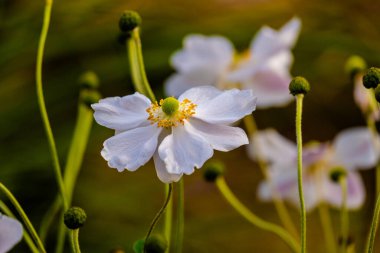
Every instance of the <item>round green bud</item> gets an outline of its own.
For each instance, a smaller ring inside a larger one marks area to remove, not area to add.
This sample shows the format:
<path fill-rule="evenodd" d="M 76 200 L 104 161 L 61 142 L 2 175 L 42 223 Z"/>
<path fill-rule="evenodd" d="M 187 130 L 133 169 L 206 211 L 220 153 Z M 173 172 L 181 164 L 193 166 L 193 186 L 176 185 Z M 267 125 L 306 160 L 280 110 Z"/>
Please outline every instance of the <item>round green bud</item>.
<path fill-rule="evenodd" d="M 100 93 L 98 91 L 94 90 L 82 90 L 80 94 L 80 98 L 81 102 L 82 102 L 88 106 L 90 106 L 90 105 L 98 102 L 102 97 Z"/>
<path fill-rule="evenodd" d="M 206 181 L 209 182 L 215 182 L 215 181 L 219 176 L 223 175 L 225 170 L 225 166 L 221 161 L 215 160 L 211 160 L 204 165 L 204 172 L 203 176 Z"/>
<path fill-rule="evenodd" d="M 330 179 L 334 182 L 338 183 L 341 178 L 346 176 L 347 174 L 346 170 L 344 168 L 340 167 L 335 167 L 337 168 L 333 168 L 330 172 Z"/>
<path fill-rule="evenodd" d="M 91 71 L 88 71 L 84 73 L 79 77 L 79 83 L 81 87 L 81 88 L 90 89 L 94 89 L 98 88 L 100 83 L 98 77 L 95 72 Z"/>
<path fill-rule="evenodd" d="M 308 81 L 303 77 L 299 76 L 293 78 L 289 85 L 289 90 L 291 95 L 295 96 L 299 94 L 307 94 L 310 90 L 310 85 Z"/>
<path fill-rule="evenodd" d="M 166 115 L 171 116 L 178 111 L 179 107 L 179 101 L 173 97 L 168 97 L 161 102 L 161 106 L 162 110 Z"/>
<path fill-rule="evenodd" d="M 82 208 L 78 207 L 70 207 L 64 214 L 64 224 L 70 229 L 77 229 L 83 226 L 87 218 L 87 216 L 85 212 Z"/>
<path fill-rule="evenodd" d="M 347 60 L 345 66 L 345 72 L 351 76 L 352 77 L 358 73 L 363 72 L 367 67 L 367 65 L 364 59 L 361 57 L 357 55 L 351 55 Z"/>
<path fill-rule="evenodd" d="M 132 30 L 140 25 L 142 20 L 141 19 L 140 15 L 137 12 L 133 11 L 125 11 L 120 18 L 119 23 L 119 27 L 121 31 L 126 32 L 132 31 Z"/>
<path fill-rule="evenodd" d="M 166 250 L 168 246 L 167 240 L 161 235 L 157 234 L 154 234 L 149 237 L 145 243 L 145 252 L 148 253 L 164 253 Z"/>
<path fill-rule="evenodd" d="M 364 87 L 368 89 L 372 88 L 376 88 L 380 82 L 380 69 L 378 68 L 372 67 L 370 68 L 369 68 L 363 77 L 363 83 Z"/>

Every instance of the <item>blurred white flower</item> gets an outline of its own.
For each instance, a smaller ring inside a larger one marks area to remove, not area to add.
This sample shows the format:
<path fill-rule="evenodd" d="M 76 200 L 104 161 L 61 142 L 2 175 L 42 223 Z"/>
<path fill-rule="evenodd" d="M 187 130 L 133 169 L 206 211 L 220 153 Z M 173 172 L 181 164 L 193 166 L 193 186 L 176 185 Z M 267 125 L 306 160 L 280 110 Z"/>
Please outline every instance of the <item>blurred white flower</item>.
<path fill-rule="evenodd" d="M 4 215 L 0 213 L 0 253 L 4 253 L 9 251 L 22 239 L 23 233 L 23 229 L 21 223 L 17 221 L 17 220 Z"/>
<path fill-rule="evenodd" d="M 373 120 L 377 121 L 380 120 L 380 110 L 375 99 L 371 89 L 366 89 L 363 84 L 362 77 L 363 79 L 363 75 L 356 75 L 354 81 L 354 99 L 357 105 L 360 109 L 364 115 L 368 115 L 373 118 Z"/>
<path fill-rule="evenodd" d="M 294 46 L 299 34 L 301 23 L 298 18 L 293 18 L 278 31 L 266 26 L 261 29 L 252 41 L 248 52 L 239 57 L 235 57 L 234 48 L 230 41 L 223 37 L 217 36 L 190 35 L 185 38 L 183 48 L 174 54 L 170 62 L 177 72 L 170 77 L 166 82 L 165 87 L 167 94 L 177 97 L 186 90 L 195 86 L 210 85 L 223 89 L 233 88 L 252 89 L 259 98 L 257 108 L 265 108 L 275 106 L 283 106 L 290 102 L 293 98 L 289 93 L 288 86 L 291 79 L 289 71 L 293 61 L 291 50 Z"/>
<path fill-rule="evenodd" d="M 153 103 L 146 97 L 138 93 L 122 97 L 114 97 L 103 99 L 91 106 L 95 111 L 94 116 L 96 121 L 101 125 L 116 130 L 115 135 L 104 142 L 104 147 L 101 153 L 111 168 L 115 168 L 120 172 L 124 170 L 134 171 L 149 161 L 153 155 L 157 174 L 160 180 L 167 183 L 179 180 L 183 174 L 190 174 L 194 172 L 194 167 L 199 168 L 213 155 L 213 149 L 221 151 L 229 151 L 249 142 L 244 130 L 229 125 L 249 114 L 255 109 L 256 99 L 250 89 L 241 91 L 236 89 L 222 91 L 210 86 L 191 88 L 179 96 L 178 100 L 172 97 L 162 100 L 158 103 Z"/>
<path fill-rule="evenodd" d="M 303 180 L 304 196 L 307 210 L 311 210 L 322 202 L 327 203 L 334 207 L 340 207 L 342 200 L 341 185 L 331 180 L 331 173 L 333 169 L 340 168 L 346 169 L 348 189 L 347 204 L 349 209 L 356 209 L 361 207 L 365 199 L 365 191 L 361 177 L 357 170 L 372 168 L 376 163 L 378 159 L 378 152 L 375 150 L 371 134 L 367 128 L 361 127 L 346 130 L 337 135 L 332 143 L 311 143 L 305 146 L 303 150 Z M 254 136 L 249 147 L 248 151 L 252 159 L 262 159 L 268 163 L 269 173 L 269 178 L 261 183 L 259 187 L 258 195 L 261 200 L 270 201 L 275 194 L 288 201 L 298 206 L 299 201 L 297 181 L 297 151 L 296 144 L 283 137 L 274 130 L 267 130 L 261 131 Z M 255 147 L 260 147 L 257 153 Z"/>

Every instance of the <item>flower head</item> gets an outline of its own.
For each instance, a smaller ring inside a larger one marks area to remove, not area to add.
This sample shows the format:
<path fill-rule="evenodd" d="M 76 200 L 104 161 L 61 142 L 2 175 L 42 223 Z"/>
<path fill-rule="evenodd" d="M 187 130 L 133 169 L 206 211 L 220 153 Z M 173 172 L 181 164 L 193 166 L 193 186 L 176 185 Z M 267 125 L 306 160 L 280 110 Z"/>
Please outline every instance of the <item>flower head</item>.
<path fill-rule="evenodd" d="M 277 31 L 267 26 L 262 28 L 255 37 L 252 42 L 249 50 L 241 55 L 236 57 L 232 43 L 225 38 L 220 36 L 189 35 L 184 40 L 184 47 L 173 55 L 171 62 L 177 73 L 173 74 L 167 81 L 165 87 L 167 93 L 172 96 L 176 97 L 188 89 L 200 85 L 211 85 L 223 89 L 237 88 L 252 89 L 259 98 L 257 107 L 262 108 L 274 106 L 281 106 L 285 105 L 293 99 L 288 92 L 288 85 L 291 79 L 289 72 L 293 59 L 290 49 L 291 50 L 297 40 L 300 29 L 300 19 L 294 18 Z"/>
<path fill-rule="evenodd" d="M 17 221 L 17 220 L 4 215 L 0 213 L 0 253 L 4 253 L 10 251 L 22 238 L 23 233 L 23 229 L 21 223 Z"/>
<path fill-rule="evenodd" d="M 160 180 L 166 183 L 179 180 L 183 174 L 190 174 L 194 172 L 194 168 L 200 168 L 213 154 L 213 150 L 228 151 L 248 143 L 248 139 L 244 131 L 240 128 L 228 126 L 254 111 L 256 104 L 256 99 L 250 89 L 241 91 L 236 89 L 222 91 L 210 86 L 191 88 L 177 98 L 170 97 L 153 103 L 146 97 L 138 93 L 122 97 L 115 97 L 103 99 L 91 106 L 95 111 L 94 115 L 95 119 L 99 124 L 115 130 L 115 135 L 104 142 L 104 147 L 101 154 L 111 168 L 115 168 L 120 172 L 125 170 L 134 171 L 146 163 L 153 157 L 157 174 Z"/>
<path fill-rule="evenodd" d="M 373 120 L 378 121 L 380 118 L 380 111 L 371 90 L 367 89 L 364 87 L 362 79 L 363 79 L 363 75 L 358 74 L 358 75 L 354 77 L 354 98 L 355 102 L 365 116 L 371 117 Z"/>

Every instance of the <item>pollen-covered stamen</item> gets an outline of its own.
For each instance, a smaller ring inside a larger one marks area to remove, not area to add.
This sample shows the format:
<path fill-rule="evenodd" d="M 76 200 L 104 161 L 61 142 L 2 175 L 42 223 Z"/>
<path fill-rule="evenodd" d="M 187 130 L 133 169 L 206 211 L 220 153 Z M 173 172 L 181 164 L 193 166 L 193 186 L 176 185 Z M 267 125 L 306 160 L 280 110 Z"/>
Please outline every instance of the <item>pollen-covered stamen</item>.
<path fill-rule="evenodd" d="M 147 109 L 149 115 L 148 120 L 153 124 L 157 123 L 157 127 L 174 127 L 179 125 L 177 124 L 184 124 L 184 120 L 189 118 L 195 114 L 196 105 L 189 100 L 185 99 L 180 102 L 173 97 L 170 97 L 165 99 L 161 99 L 159 103 L 155 102 Z"/>

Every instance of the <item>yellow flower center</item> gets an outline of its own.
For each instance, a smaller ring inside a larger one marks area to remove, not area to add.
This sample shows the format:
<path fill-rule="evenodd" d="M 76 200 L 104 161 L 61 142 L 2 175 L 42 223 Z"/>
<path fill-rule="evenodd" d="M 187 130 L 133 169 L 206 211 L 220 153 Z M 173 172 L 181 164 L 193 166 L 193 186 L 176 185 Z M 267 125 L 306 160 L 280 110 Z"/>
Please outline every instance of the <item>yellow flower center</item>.
<path fill-rule="evenodd" d="M 180 103 L 176 98 L 170 97 L 165 99 L 161 99 L 159 103 L 157 102 L 152 103 L 150 107 L 146 110 L 149 115 L 148 120 L 153 124 L 157 123 L 157 126 L 166 128 L 171 127 L 175 127 L 182 123 L 183 126 L 185 120 L 189 118 L 195 114 L 196 104 L 192 103 L 189 99 L 185 99 Z"/>

